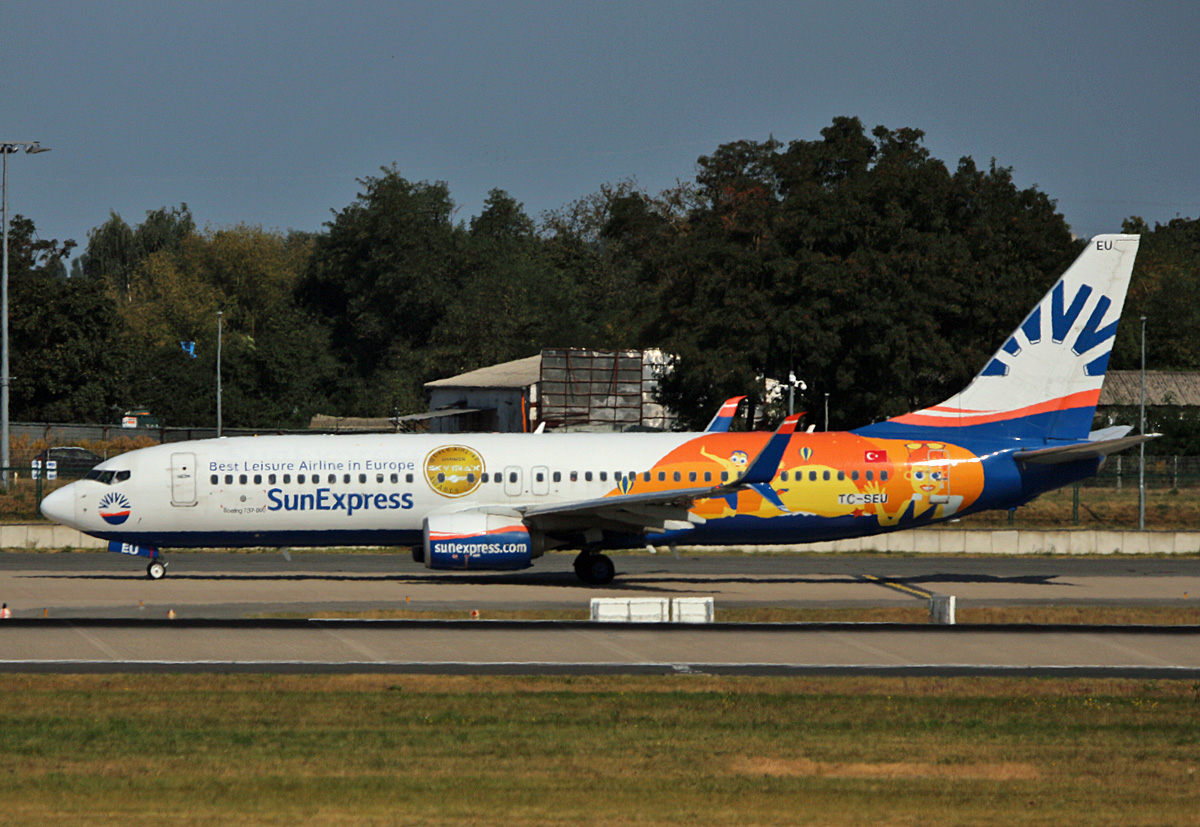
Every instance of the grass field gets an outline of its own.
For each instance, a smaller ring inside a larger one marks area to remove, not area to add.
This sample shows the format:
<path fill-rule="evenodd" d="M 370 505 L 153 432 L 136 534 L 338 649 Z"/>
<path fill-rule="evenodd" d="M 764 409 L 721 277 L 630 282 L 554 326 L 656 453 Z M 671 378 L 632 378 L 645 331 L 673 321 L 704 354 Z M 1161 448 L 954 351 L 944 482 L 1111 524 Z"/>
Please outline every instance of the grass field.
<path fill-rule="evenodd" d="M 956 608 L 956 621 L 961 624 L 1080 624 L 1103 625 L 1200 625 L 1200 607 L 1175 606 L 1101 605 L 1054 606 L 1050 605 L 1008 605 Z M 726 623 L 828 623 L 833 622 L 918 624 L 929 622 L 929 608 L 915 603 L 911 606 L 849 607 L 778 607 L 716 608 L 714 621 Z M 584 621 L 590 618 L 590 609 L 538 610 L 484 610 L 473 615 L 471 609 L 430 611 L 399 609 L 380 609 L 359 612 L 335 611 L 268 613 L 261 617 L 290 619 L 323 618 L 384 620 L 525 620 Z"/>
<path fill-rule="evenodd" d="M 814 678 L 524 678 L 405 676 L 78 676 L 6 675 L 0 698 L 0 824 L 145 825 L 370 825 L 923 824 L 1183 825 L 1200 821 L 1200 683 L 1083 680 Z"/>

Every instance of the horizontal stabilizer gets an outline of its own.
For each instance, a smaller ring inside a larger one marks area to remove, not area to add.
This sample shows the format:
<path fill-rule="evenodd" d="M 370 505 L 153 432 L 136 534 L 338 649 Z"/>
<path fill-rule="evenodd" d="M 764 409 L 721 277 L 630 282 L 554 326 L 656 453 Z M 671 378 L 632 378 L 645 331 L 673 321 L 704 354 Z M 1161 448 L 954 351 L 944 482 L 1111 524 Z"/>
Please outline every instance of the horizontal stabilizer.
<path fill-rule="evenodd" d="M 1133 429 L 1133 425 L 1117 425 L 1089 432 L 1087 439 L 1090 442 L 1096 442 L 1119 439 L 1128 435 Z"/>
<path fill-rule="evenodd" d="M 1129 436 L 1121 438 L 1074 444 L 1068 446 L 1044 448 L 1017 452 L 1013 455 L 1015 459 L 1032 464 L 1057 464 L 1104 457 L 1149 441 L 1160 436 L 1159 434 Z"/>

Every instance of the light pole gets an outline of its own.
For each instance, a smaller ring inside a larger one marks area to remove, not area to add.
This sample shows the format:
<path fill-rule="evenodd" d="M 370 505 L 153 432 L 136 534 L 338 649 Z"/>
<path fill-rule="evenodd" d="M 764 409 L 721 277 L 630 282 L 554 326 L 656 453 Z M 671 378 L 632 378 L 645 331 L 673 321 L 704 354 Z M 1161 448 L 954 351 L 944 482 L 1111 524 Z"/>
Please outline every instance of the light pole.
<path fill-rule="evenodd" d="M 824 431 L 828 432 L 829 428 L 829 401 L 830 393 L 825 391 L 824 396 Z"/>
<path fill-rule="evenodd" d="M 221 359 L 222 337 L 222 321 L 223 311 L 217 311 L 218 327 L 217 359 L 216 378 L 216 407 L 217 436 L 219 439 L 222 435 L 222 412 L 221 389 Z"/>
<path fill-rule="evenodd" d="M 1144 436 L 1146 431 L 1145 412 L 1146 349 L 1145 351 L 1146 317 L 1141 315 L 1141 385 L 1140 408 L 1140 435 Z M 1145 441 L 1139 444 L 1139 530 L 1145 530 Z"/>
<path fill-rule="evenodd" d="M 50 151 L 34 141 L 17 141 L 13 142 L 0 142 L 0 155 L 3 159 L 2 183 L 0 183 L 0 197 L 2 213 L 3 256 L 2 271 L 0 278 L 0 371 L 0 486 L 8 487 L 8 468 L 10 461 L 9 390 L 10 380 L 9 370 L 8 297 L 8 217 L 7 194 L 7 155 L 22 151 L 31 154 Z"/>

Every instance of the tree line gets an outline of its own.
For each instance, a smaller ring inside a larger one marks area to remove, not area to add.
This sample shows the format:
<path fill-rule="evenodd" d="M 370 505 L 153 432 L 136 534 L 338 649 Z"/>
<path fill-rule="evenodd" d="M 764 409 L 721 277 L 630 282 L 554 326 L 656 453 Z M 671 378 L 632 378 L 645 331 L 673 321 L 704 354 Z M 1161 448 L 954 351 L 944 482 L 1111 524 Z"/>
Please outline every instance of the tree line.
<path fill-rule="evenodd" d="M 447 183 L 406 180 L 394 165 L 360 181 L 361 191 L 317 233 L 272 232 L 250 225 L 199 229 L 186 204 L 154 210 L 134 226 L 115 213 L 90 233 L 82 253 L 65 265 L 75 243 L 40 239 L 31 220 L 17 216 L 11 234 L 12 418 L 39 421 L 110 421 L 126 408 L 147 407 L 169 426 L 215 422 L 217 312 L 222 312 L 223 418 L 230 427 L 304 427 L 314 413 L 378 416 L 421 411 L 423 382 L 534 353 L 545 347 L 661 348 L 677 359 L 662 392 L 687 427 L 701 426 L 723 398 L 749 393 L 758 409 L 768 404 L 767 381 L 795 374 L 807 384 L 796 403 L 823 414 L 827 394 L 832 428 L 851 427 L 943 400 L 967 382 L 1082 248 L 1048 193 L 1015 185 L 1011 168 L 962 158 L 953 169 L 928 153 L 920 129 L 865 128 L 857 118 L 836 118 L 815 140 L 730 142 L 698 160 L 693 178 L 655 194 L 624 180 L 533 220 L 507 191 L 492 190 L 479 215 L 460 222 Z M 1200 268 L 1200 222 L 1181 218 L 1153 228 L 1132 216 L 1123 229 L 1145 234 L 1111 367 L 1134 368 L 1140 361 L 1138 314 L 1149 319 L 1148 364 L 1157 369 L 1200 369 Z"/>

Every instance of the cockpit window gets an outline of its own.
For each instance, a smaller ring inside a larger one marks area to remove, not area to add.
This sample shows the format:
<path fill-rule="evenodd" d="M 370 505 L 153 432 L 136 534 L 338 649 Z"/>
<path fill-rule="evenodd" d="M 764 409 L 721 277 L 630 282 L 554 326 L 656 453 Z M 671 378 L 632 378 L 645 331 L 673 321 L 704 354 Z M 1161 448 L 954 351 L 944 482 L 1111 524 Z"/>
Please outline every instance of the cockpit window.
<path fill-rule="evenodd" d="M 128 480 L 131 475 L 131 471 L 125 470 L 116 472 L 115 482 L 122 482 Z"/>
<path fill-rule="evenodd" d="M 130 479 L 131 472 L 127 470 L 120 471 L 92 469 L 85 475 L 84 479 L 97 481 L 104 484 L 111 484 L 114 482 L 122 482 Z"/>

